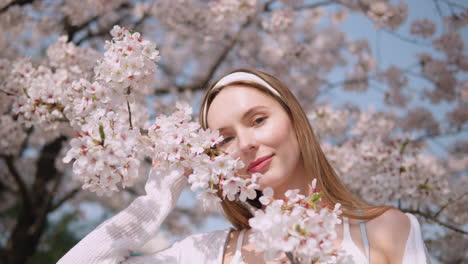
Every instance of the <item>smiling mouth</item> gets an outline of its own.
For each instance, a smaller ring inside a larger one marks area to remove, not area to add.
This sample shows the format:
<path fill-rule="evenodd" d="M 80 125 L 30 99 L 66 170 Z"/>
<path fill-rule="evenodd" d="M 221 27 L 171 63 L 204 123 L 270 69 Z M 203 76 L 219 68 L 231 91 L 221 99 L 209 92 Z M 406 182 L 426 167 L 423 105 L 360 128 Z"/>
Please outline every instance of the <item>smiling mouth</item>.
<path fill-rule="evenodd" d="M 266 167 L 269 165 L 272 160 L 272 158 L 274 155 L 275 154 L 270 154 L 272 155 L 269 155 L 259 158 L 256 160 L 250 163 L 248 167 L 248 171 L 251 173 L 256 173 L 261 171 Z"/>

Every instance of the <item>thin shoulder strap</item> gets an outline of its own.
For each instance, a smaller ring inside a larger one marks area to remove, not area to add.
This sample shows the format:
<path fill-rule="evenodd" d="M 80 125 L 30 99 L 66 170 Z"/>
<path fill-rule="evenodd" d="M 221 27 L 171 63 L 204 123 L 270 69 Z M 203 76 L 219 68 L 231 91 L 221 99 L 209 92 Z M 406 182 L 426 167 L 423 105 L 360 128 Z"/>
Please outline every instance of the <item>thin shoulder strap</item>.
<path fill-rule="evenodd" d="M 347 217 L 343 217 L 343 240 L 350 240 L 352 241 L 351 235 L 350 234 L 349 221 Z"/>
<path fill-rule="evenodd" d="M 241 247 L 242 249 L 243 240 L 246 229 L 242 229 L 240 233 L 237 240 L 236 249 L 235 253 L 231 261 L 231 264 L 236 264 L 243 263 L 242 260 Z"/>
<path fill-rule="evenodd" d="M 370 262 L 370 250 L 369 243 L 366 230 L 365 222 L 364 220 L 360 220 L 360 225 L 361 235 L 362 237 L 365 250 L 366 258 L 368 262 L 369 264 Z"/>
<path fill-rule="evenodd" d="M 241 248 L 243 243 L 243 240 L 246 229 L 245 229 L 241 230 L 241 231 L 238 238 L 236 248 L 236 253 L 237 251 L 241 252 Z"/>

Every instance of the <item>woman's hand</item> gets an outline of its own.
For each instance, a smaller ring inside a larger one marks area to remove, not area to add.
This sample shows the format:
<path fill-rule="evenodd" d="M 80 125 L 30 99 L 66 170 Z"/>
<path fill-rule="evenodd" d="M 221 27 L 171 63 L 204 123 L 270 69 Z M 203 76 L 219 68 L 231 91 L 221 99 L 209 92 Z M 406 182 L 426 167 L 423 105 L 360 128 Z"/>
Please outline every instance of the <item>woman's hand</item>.
<path fill-rule="evenodd" d="M 193 169 L 191 168 L 186 168 L 188 167 L 184 168 L 184 176 L 187 177 L 193 173 Z M 153 159 L 152 163 L 152 167 L 155 168 L 159 168 L 160 166 L 160 162 L 154 159 Z"/>

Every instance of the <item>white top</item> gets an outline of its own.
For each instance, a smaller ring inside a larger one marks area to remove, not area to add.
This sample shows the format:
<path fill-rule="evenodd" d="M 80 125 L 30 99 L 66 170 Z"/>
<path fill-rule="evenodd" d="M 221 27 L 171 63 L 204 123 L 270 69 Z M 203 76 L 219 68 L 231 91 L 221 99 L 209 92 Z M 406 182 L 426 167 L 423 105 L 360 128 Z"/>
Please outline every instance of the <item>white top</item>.
<path fill-rule="evenodd" d="M 177 200 L 187 183 L 186 177 L 178 173 L 163 172 L 159 170 L 152 170 L 149 175 L 148 181 L 145 187 L 146 195 L 138 197 L 125 209 L 113 217 L 105 221 L 85 237 L 59 260 L 58 264 L 86 263 L 87 264 L 134 263 L 156 264 L 161 263 L 168 264 L 172 263 L 209 264 L 222 264 L 225 248 L 230 229 L 188 236 L 184 239 L 175 243 L 167 249 L 151 254 L 135 257 L 129 257 L 131 253 L 138 253 L 144 244 L 156 235 L 162 222 L 174 207 Z M 413 215 L 407 214 L 411 221 L 411 227 L 402 264 L 412 264 L 427 263 L 425 250 L 420 231 L 419 223 Z M 361 251 L 356 252 L 351 249 L 358 258 L 364 256 Z M 348 244 L 343 244 L 345 250 Z"/>
<path fill-rule="evenodd" d="M 366 264 L 370 262 L 368 256 L 364 256 L 362 252 L 353 241 L 351 235 L 349 226 L 349 222 L 348 218 L 344 217 L 343 220 L 343 239 L 341 243 L 340 248 L 343 250 L 352 257 L 354 263 L 361 263 Z M 363 238 L 366 238 L 366 235 L 362 235 Z M 363 223 L 365 222 L 360 222 Z"/>

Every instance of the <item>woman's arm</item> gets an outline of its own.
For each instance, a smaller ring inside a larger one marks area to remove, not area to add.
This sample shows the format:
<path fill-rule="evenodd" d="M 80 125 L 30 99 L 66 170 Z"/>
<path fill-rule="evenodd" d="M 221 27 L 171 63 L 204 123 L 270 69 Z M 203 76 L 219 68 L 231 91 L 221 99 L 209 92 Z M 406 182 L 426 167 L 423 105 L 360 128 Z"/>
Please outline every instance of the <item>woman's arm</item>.
<path fill-rule="evenodd" d="M 186 177 L 183 176 L 184 171 L 176 170 L 170 172 L 157 169 L 152 169 L 149 175 L 145 188 L 147 194 L 137 198 L 125 209 L 113 217 L 104 222 L 89 234 L 59 260 L 58 264 L 81 263 L 89 264 L 96 263 L 104 264 L 109 263 L 118 263 L 123 261 L 133 252 L 137 251 L 152 237 L 157 233 L 161 224 L 174 207 L 176 202 L 187 182 Z"/>

